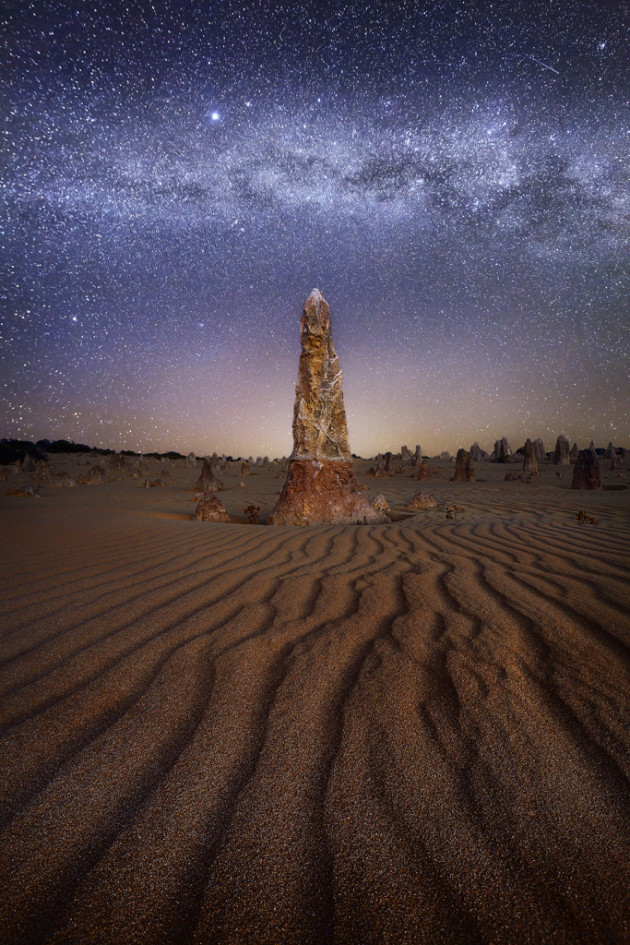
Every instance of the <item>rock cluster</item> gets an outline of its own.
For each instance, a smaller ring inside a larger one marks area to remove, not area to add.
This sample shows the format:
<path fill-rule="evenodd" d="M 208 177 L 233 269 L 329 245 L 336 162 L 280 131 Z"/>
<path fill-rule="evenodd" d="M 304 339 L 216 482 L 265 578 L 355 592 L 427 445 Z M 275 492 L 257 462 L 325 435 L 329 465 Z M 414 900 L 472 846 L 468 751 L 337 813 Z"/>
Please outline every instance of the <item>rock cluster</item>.
<path fill-rule="evenodd" d="M 494 447 L 491 457 L 492 460 L 500 462 L 511 460 L 512 455 L 512 451 L 506 437 L 505 436 L 495 442 Z"/>
<path fill-rule="evenodd" d="M 580 450 L 574 467 L 572 488 L 576 490 L 586 490 L 597 491 L 602 489 L 602 485 L 600 465 L 598 456 L 594 449 L 588 449 L 584 450 Z"/>
<path fill-rule="evenodd" d="M 374 509 L 358 488 L 352 465 L 342 388 L 342 373 L 332 340 L 329 307 L 320 291 L 315 288 L 305 303 L 301 321 L 301 347 L 293 422 L 294 447 L 284 485 L 279 500 L 268 519 L 268 525 L 287 525 L 379 523 L 390 521 L 385 514 Z"/>
<path fill-rule="evenodd" d="M 570 463 L 575 463 L 577 459 L 579 453 L 579 449 L 577 444 L 575 441 L 569 453 L 569 457 Z"/>

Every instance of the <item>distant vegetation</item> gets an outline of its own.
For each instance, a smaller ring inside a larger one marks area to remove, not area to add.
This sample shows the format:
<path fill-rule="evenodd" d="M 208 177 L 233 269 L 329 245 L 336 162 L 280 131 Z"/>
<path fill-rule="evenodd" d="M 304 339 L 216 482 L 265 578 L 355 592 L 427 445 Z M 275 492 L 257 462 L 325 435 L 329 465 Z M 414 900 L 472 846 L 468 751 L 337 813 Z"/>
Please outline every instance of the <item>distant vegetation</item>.
<path fill-rule="evenodd" d="M 46 454 L 67 453 L 90 453 L 96 455 L 113 455 L 116 450 L 92 447 L 63 439 L 53 441 L 42 439 L 35 442 L 16 439 L 1 438 L 0 443 L 0 465 L 6 465 L 18 461 L 23 461 L 27 453 L 35 460 L 45 459 Z M 121 455 L 130 456 L 142 456 L 151 457 L 159 460 L 164 459 L 184 460 L 185 456 L 175 451 L 160 453 L 155 452 L 143 454 L 128 450 L 123 450 Z"/>

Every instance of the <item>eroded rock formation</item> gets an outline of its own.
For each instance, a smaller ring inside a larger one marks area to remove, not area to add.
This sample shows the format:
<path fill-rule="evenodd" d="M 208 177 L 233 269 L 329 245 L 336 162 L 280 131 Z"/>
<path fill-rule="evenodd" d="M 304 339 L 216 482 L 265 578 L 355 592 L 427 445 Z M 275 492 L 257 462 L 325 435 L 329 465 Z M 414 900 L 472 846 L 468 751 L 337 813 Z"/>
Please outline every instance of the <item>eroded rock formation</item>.
<path fill-rule="evenodd" d="M 390 508 L 385 497 L 382 492 L 380 493 L 371 500 L 372 509 L 373 508 L 378 512 L 386 513 L 390 511 Z"/>
<path fill-rule="evenodd" d="M 553 463 L 556 465 L 569 465 L 570 461 L 569 457 L 570 447 L 569 441 L 567 437 L 563 435 L 558 435 L 554 452 Z"/>
<path fill-rule="evenodd" d="M 538 474 L 538 462 L 535 450 L 535 446 L 528 437 L 524 446 L 523 472 Z"/>
<path fill-rule="evenodd" d="M 204 458 L 202 470 L 199 478 L 195 484 L 196 489 L 203 492 L 213 492 L 220 491 L 224 487 L 222 482 L 215 476 L 213 468 L 213 461 L 215 453 L 211 459 Z"/>
<path fill-rule="evenodd" d="M 412 474 L 410 478 L 418 480 L 424 480 L 430 478 L 430 468 L 427 460 L 423 459 L 420 465 L 416 471 Z"/>
<path fill-rule="evenodd" d="M 422 450 L 420 445 L 416 445 L 414 454 L 412 458 L 412 466 L 417 467 L 422 463 Z"/>
<path fill-rule="evenodd" d="M 105 469 L 99 465 L 93 465 L 90 469 L 85 477 L 85 484 L 97 484 L 107 482 L 107 475 Z"/>
<path fill-rule="evenodd" d="M 495 441 L 493 452 L 491 458 L 495 461 L 502 462 L 511 461 L 512 455 L 512 451 L 508 442 L 507 437 L 503 436 L 500 440 Z"/>
<path fill-rule="evenodd" d="M 469 452 L 473 462 L 479 462 L 483 460 L 487 454 L 483 451 L 476 440 L 475 442 L 470 448 Z"/>
<path fill-rule="evenodd" d="M 437 502 L 434 497 L 429 494 L 422 492 L 418 492 L 413 497 L 407 506 L 412 509 L 423 510 L 433 508 L 437 508 Z"/>
<path fill-rule="evenodd" d="M 545 458 L 544 444 L 541 438 L 536 438 L 533 442 L 534 455 L 538 463 L 542 463 Z"/>
<path fill-rule="evenodd" d="M 456 454 L 456 469 L 453 477 L 453 481 L 468 482 L 475 482 L 475 470 L 473 461 L 470 453 L 461 447 Z"/>
<path fill-rule="evenodd" d="M 577 459 L 579 453 L 579 449 L 577 444 L 575 441 L 569 453 L 569 457 L 570 463 L 575 463 Z"/>
<path fill-rule="evenodd" d="M 574 467 L 572 488 L 578 490 L 587 490 L 596 491 L 602 489 L 601 473 L 599 459 L 597 454 L 594 449 L 588 449 L 584 450 L 580 450 Z"/>
<path fill-rule="evenodd" d="M 315 288 L 305 303 L 301 321 L 301 349 L 293 422 L 294 446 L 285 483 L 279 499 L 267 522 L 272 525 L 292 525 L 374 523 L 389 522 L 388 517 L 374 509 L 358 488 L 352 465 L 342 388 L 342 373 L 332 340 L 329 307 L 320 291 Z"/>
<path fill-rule="evenodd" d="M 193 515 L 193 520 L 207 522 L 219 522 L 230 523 L 230 519 L 226 509 L 214 493 L 210 492 L 204 494 L 197 506 Z"/>

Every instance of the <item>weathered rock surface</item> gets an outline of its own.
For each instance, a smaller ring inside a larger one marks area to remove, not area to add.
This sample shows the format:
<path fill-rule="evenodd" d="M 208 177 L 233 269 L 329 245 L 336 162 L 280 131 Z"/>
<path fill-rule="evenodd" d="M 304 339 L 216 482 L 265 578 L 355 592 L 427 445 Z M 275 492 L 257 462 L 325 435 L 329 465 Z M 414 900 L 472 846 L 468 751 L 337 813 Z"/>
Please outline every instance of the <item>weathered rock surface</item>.
<path fill-rule="evenodd" d="M 244 461 L 241 464 L 240 476 L 249 476 L 250 474 L 250 468 L 248 462 Z"/>
<path fill-rule="evenodd" d="M 456 460 L 456 469 L 453 477 L 453 481 L 466 482 L 475 482 L 475 472 L 474 463 L 469 452 L 462 448 L 457 451 Z"/>
<path fill-rule="evenodd" d="M 584 490 L 597 491 L 602 489 L 601 472 L 599 460 L 598 456 L 594 449 L 588 449 L 584 450 L 580 450 L 574 467 L 572 488 L 576 490 Z"/>
<path fill-rule="evenodd" d="M 605 458 L 608 459 L 612 459 L 615 454 L 615 448 L 613 444 L 609 440 L 609 443 L 606 449 L 605 454 Z"/>
<path fill-rule="evenodd" d="M 569 457 L 570 447 L 569 441 L 565 435 L 558 435 L 554 452 L 553 463 L 556 465 L 569 465 L 570 461 Z"/>
<path fill-rule="evenodd" d="M 528 437 L 524 446 L 523 472 L 533 473 L 538 475 L 538 462 L 535 451 L 534 445 Z"/>
<path fill-rule="evenodd" d="M 542 463 L 545 458 L 545 453 L 544 446 L 543 442 L 541 438 L 536 438 L 533 442 L 534 455 L 538 463 Z"/>
<path fill-rule="evenodd" d="M 423 510 L 437 507 L 437 502 L 434 497 L 429 494 L 422 492 L 418 492 L 412 498 L 408 505 L 409 508 Z"/>
<path fill-rule="evenodd" d="M 214 493 L 205 493 L 197 506 L 193 515 L 193 520 L 205 522 L 219 522 L 230 523 L 230 519 L 226 509 Z"/>
<path fill-rule="evenodd" d="M 451 462 L 452 458 L 451 454 L 447 451 L 442 451 L 444 452 L 440 453 L 438 457 L 439 461 L 446 462 Z"/>
<path fill-rule="evenodd" d="M 575 463 L 577 459 L 579 453 L 579 449 L 577 444 L 575 441 L 569 453 L 569 457 L 570 463 Z"/>
<path fill-rule="evenodd" d="M 389 522 L 388 516 L 374 509 L 358 488 L 352 465 L 342 388 L 342 373 L 332 340 L 329 307 L 320 291 L 315 288 L 305 303 L 301 321 L 301 348 L 293 423 L 294 446 L 286 479 L 279 500 L 267 521 L 270 525 L 290 525 L 376 523 Z"/>
<path fill-rule="evenodd" d="M 186 467 L 194 467 L 196 464 L 196 456 L 194 452 L 190 452 L 186 458 L 185 463 Z"/>

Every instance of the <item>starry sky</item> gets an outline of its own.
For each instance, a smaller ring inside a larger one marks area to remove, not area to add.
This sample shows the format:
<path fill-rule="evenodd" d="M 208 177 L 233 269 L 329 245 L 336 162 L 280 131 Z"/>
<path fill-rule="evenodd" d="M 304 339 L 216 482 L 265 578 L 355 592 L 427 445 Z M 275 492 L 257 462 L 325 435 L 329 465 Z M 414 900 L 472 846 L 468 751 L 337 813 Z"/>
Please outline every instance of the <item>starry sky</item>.
<path fill-rule="evenodd" d="M 580 443 L 630 445 L 628 259 L 630 134 L 627 6 L 603 0 L 463 0 L 459 2 L 277 2 L 101 0 L 9 0 L 2 15 L 2 252 L 0 437 L 68 439 L 113 448 L 278 455 L 289 454 L 302 304 L 316 286 L 330 303 L 334 342 L 342 364 L 351 448 L 362 455 L 419 443 L 428 454 L 478 442 L 487 449 L 505 433 L 514 448 L 540 435 L 549 449 L 561 431 Z"/>

